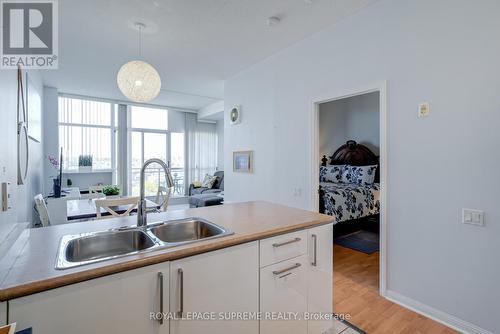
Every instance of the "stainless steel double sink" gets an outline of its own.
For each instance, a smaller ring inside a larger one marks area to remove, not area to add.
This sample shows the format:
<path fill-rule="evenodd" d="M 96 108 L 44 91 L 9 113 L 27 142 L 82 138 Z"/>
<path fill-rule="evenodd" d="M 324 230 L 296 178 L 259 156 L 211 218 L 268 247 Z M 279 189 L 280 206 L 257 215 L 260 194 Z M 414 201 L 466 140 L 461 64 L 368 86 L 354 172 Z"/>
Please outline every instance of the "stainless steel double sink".
<path fill-rule="evenodd" d="M 183 219 L 154 223 L 144 228 L 132 227 L 125 227 L 104 231 L 62 236 L 60 244 L 56 264 L 56 269 L 65 269 L 120 257 L 132 255 L 163 248 L 167 248 L 194 242 L 207 240 L 232 234 L 232 232 L 220 226 L 201 218 L 192 217 Z"/>

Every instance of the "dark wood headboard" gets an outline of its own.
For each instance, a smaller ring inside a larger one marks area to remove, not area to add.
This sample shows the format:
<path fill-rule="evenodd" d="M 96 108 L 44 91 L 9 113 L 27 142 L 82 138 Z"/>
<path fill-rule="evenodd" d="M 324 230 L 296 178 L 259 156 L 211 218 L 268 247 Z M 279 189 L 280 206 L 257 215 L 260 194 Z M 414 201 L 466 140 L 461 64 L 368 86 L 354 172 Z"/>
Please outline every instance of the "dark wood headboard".
<path fill-rule="evenodd" d="M 355 166 L 379 165 L 379 157 L 372 152 L 369 148 L 353 140 L 349 140 L 343 145 L 337 149 L 333 155 L 328 158 L 324 155 L 322 161 L 322 166 L 326 166 L 329 159 L 330 161 L 329 165 L 341 165 L 346 164 Z"/>

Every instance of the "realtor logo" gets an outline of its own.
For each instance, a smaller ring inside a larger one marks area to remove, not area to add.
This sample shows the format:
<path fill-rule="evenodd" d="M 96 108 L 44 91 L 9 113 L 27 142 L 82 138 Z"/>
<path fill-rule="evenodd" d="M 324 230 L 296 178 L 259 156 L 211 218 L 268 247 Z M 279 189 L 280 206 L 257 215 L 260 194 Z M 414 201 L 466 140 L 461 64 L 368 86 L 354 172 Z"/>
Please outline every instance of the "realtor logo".
<path fill-rule="evenodd" d="M 33 0 L 29 1 L 13 0 L 0 0 L 1 10 L 2 29 L 1 40 L 1 59 L 0 68 L 4 69 L 22 67 L 27 69 L 31 68 L 42 69 L 56 69 L 58 64 L 57 50 L 58 52 L 57 0 Z"/>

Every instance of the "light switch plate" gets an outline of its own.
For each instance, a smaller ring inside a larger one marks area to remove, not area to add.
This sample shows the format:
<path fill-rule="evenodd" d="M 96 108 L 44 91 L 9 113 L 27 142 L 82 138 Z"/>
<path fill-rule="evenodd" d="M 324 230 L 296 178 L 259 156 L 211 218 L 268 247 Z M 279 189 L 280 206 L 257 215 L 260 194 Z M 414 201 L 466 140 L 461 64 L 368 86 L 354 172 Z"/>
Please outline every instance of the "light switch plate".
<path fill-rule="evenodd" d="M 430 107 L 429 103 L 420 103 L 418 107 L 418 116 L 419 118 L 423 118 L 429 116 L 430 112 Z"/>
<path fill-rule="evenodd" d="M 464 208 L 463 210 L 462 208 L 462 223 L 480 226 L 484 226 L 484 211 L 472 209 L 468 209 Z"/>

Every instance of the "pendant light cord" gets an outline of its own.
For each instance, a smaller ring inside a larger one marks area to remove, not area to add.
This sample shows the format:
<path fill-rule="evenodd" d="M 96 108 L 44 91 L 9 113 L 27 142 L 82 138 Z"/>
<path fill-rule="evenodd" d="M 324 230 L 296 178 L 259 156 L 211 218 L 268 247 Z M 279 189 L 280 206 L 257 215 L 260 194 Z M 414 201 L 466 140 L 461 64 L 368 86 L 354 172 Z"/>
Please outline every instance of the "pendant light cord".
<path fill-rule="evenodd" d="M 138 25 L 139 35 L 139 59 L 142 59 L 142 30 L 143 26 L 142 25 Z"/>

